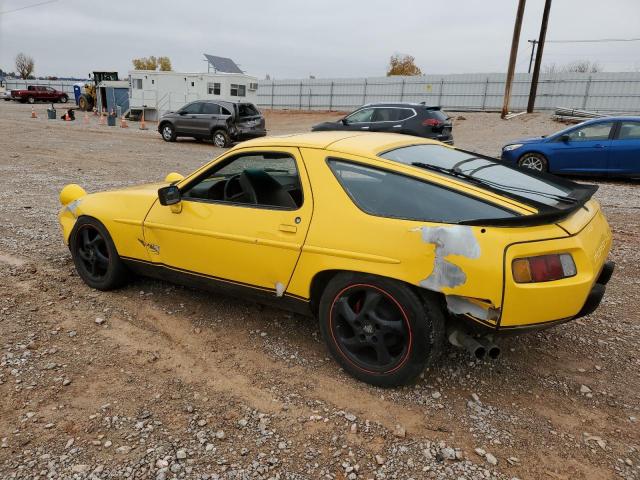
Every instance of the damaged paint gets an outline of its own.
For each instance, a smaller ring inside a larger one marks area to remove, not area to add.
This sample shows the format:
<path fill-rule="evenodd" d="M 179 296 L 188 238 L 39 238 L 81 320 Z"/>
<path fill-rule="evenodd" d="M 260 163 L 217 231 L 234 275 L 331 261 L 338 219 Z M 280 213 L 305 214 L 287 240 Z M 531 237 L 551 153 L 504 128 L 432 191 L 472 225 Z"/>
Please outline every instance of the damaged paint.
<path fill-rule="evenodd" d="M 285 289 L 285 286 L 280 282 L 276 282 L 275 286 L 276 294 L 278 297 L 282 297 L 284 293 Z"/>
<path fill-rule="evenodd" d="M 445 297 L 448 310 L 453 314 L 459 314 L 457 315 L 467 314 L 479 319 L 486 320 L 497 320 L 501 309 L 490 307 L 486 307 L 477 302 L 476 302 L 465 297 L 454 295 L 448 295 Z"/>
<path fill-rule="evenodd" d="M 77 210 L 80 204 L 80 199 L 78 199 L 73 201 L 66 205 L 64 209 L 69 212 L 77 219 L 78 217 Z"/>
<path fill-rule="evenodd" d="M 420 227 L 412 230 L 421 232 L 422 240 L 426 243 L 435 244 L 435 256 L 433 269 L 430 275 L 419 283 L 421 287 L 440 292 L 444 288 L 452 288 L 464 284 L 466 280 L 466 273 L 459 267 L 445 258 L 450 255 L 458 255 L 474 259 L 480 257 L 480 245 L 475 237 L 471 226 L 457 225 L 452 226 L 430 227 Z"/>

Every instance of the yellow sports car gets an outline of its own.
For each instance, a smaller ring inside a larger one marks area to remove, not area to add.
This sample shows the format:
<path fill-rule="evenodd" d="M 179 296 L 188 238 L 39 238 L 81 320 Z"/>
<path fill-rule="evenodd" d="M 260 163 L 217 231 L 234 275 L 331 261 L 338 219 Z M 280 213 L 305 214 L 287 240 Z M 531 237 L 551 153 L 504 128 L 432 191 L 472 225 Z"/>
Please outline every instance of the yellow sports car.
<path fill-rule="evenodd" d="M 611 246 L 611 232 L 598 203 L 591 198 L 597 187 L 510 167 L 493 159 L 424 139 L 393 134 L 350 132 L 319 132 L 261 139 L 241 143 L 188 176 L 170 173 L 163 183 L 90 194 L 75 184 L 65 186 L 60 194 L 60 223 L 79 275 L 91 287 L 105 291 L 123 285 L 133 272 L 181 283 L 221 290 L 318 317 L 322 334 L 333 356 L 352 376 L 380 387 L 411 382 L 440 352 L 446 339 L 479 357 L 500 355 L 493 335 L 547 327 L 590 313 L 599 305 L 614 265 L 606 260 Z"/>

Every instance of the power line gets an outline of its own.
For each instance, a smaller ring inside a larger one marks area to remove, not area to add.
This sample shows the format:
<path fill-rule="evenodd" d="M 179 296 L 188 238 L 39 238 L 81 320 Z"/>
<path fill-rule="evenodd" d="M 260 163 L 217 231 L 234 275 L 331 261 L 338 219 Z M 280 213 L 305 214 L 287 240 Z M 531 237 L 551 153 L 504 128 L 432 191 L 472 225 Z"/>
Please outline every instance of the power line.
<path fill-rule="evenodd" d="M 18 8 L 12 10 L 8 10 L 0 12 L 0 15 L 11 13 L 43 5 L 51 3 L 58 1 L 59 0 L 48 0 L 46 1 Z"/>
<path fill-rule="evenodd" d="M 640 38 L 606 38 L 602 39 L 589 39 L 567 40 L 546 40 L 545 43 L 594 43 L 617 42 L 629 42 L 640 41 Z"/>

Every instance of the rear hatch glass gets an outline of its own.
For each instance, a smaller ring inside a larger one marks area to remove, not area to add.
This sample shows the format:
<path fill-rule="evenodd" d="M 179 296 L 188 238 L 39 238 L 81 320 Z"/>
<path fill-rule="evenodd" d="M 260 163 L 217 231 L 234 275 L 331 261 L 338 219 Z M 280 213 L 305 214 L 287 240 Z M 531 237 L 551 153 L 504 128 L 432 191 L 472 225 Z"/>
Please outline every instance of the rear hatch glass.
<path fill-rule="evenodd" d="M 242 103 L 238 105 L 238 109 L 239 117 L 244 119 L 244 117 L 256 117 L 260 116 L 260 113 L 254 105 L 249 103 Z"/>
<path fill-rule="evenodd" d="M 535 208 L 550 221 L 554 215 L 559 219 L 578 209 L 588 201 L 596 190 L 597 186 L 580 184 L 550 175 L 524 171 L 519 168 L 509 166 L 489 157 L 485 157 L 474 153 L 438 145 L 415 145 L 396 149 L 380 154 L 380 157 L 444 174 L 531 206 Z"/>

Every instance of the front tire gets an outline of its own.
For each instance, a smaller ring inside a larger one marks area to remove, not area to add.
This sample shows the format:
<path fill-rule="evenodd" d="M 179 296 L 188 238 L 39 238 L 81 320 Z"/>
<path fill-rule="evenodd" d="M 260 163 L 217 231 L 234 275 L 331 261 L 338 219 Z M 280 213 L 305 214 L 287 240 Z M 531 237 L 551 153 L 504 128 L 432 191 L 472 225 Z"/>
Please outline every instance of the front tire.
<path fill-rule="evenodd" d="M 226 131 L 222 130 L 218 130 L 213 133 L 212 138 L 213 142 L 216 147 L 223 148 L 227 148 L 231 142 L 229 136 Z"/>
<path fill-rule="evenodd" d="M 69 245 L 76 269 L 79 275 L 88 286 L 103 291 L 115 289 L 125 284 L 129 277 L 126 267 L 121 260 L 113 242 L 106 228 L 98 220 L 88 217 L 81 217 L 77 221 L 70 238 Z"/>
<path fill-rule="evenodd" d="M 27 97 L 26 102 L 30 104 L 34 104 L 35 102 L 35 98 L 31 96 L 29 97 Z"/>
<path fill-rule="evenodd" d="M 176 138 L 176 134 L 175 129 L 171 124 L 167 123 L 161 127 L 161 135 L 163 139 L 164 140 L 168 142 L 173 142 Z"/>
<path fill-rule="evenodd" d="M 65 96 L 60 97 L 60 103 L 66 103 L 68 102 L 68 98 L 65 94 Z"/>
<path fill-rule="evenodd" d="M 395 280 L 377 276 L 343 272 L 332 279 L 323 292 L 319 307 L 320 330 L 333 357 L 351 375 L 364 382 L 381 387 L 391 387 L 411 383 L 431 363 L 440 355 L 444 342 L 445 319 L 441 305 L 436 297 L 427 292 L 425 297 L 421 297 L 408 286 Z"/>
<path fill-rule="evenodd" d="M 545 156 L 541 154 L 537 153 L 525 153 L 520 157 L 518 161 L 518 165 L 522 168 L 533 170 L 537 172 L 548 172 L 548 162 Z"/>

